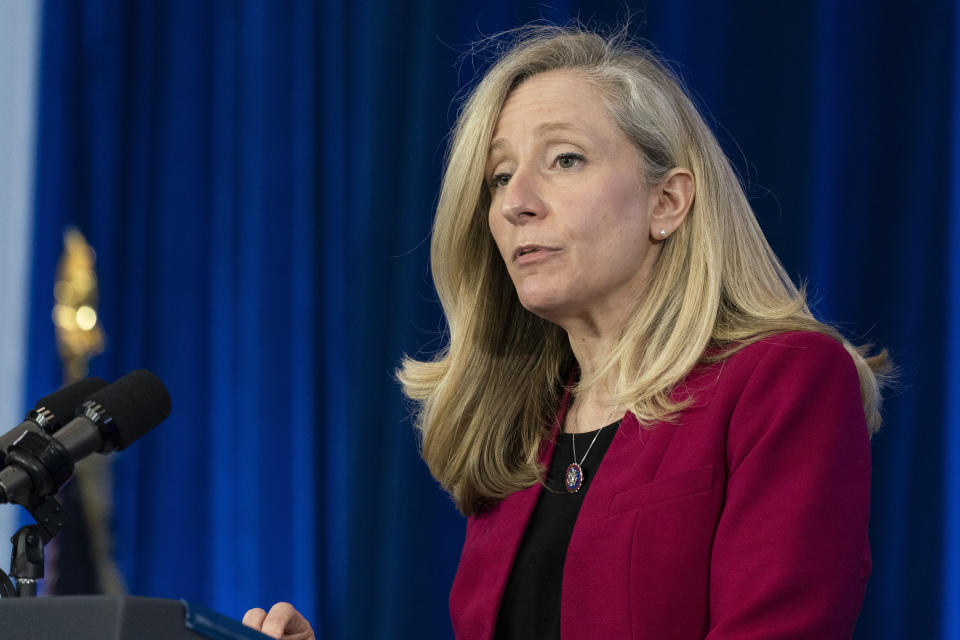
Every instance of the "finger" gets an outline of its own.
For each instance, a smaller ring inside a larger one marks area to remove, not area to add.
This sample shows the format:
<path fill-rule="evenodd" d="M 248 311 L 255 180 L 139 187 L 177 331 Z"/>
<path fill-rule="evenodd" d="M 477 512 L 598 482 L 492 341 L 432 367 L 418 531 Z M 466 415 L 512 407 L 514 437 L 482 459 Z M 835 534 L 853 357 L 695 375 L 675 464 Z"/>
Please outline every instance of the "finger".
<path fill-rule="evenodd" d="M 260 608 L 254 608 L 247 611 L 242 618 L 242 624 L 257 630 L 261 629 L 264 620 L 267 614 L 266 611 Z"/>
<path fill-rule="evenodd" d="M 299 630 L 292 627 L 299 627 L 299 624 L 292 625 L 289 623 L 295 618 L 302 618 L 292 605 L 285 602 L 281 602 L 274 605 L 267 614 L 262 624 L 261 632 L 279 640 L 288 631 L 294 632 Z"/>

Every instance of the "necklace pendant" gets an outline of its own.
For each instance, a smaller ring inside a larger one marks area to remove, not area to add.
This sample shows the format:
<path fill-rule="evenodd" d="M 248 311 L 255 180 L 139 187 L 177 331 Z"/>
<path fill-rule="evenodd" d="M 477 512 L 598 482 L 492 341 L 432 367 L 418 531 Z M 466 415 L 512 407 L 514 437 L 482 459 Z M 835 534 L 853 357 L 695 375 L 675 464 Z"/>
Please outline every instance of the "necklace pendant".
<path fill-rule="evenodd" d="M 566 469 L 564 479 L 565 488 L 568 493 L 577 493 L 583 484 L 584 475 L 580 465 L 575 462 L 569 465 Z"/>

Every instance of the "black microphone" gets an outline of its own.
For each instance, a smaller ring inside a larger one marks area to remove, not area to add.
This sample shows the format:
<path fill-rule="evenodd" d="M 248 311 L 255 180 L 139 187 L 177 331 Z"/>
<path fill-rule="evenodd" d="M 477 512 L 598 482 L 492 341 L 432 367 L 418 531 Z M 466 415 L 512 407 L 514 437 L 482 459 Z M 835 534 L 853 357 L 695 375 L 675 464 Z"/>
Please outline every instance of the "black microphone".
<path fill-rule="evenodd" d="M 105 454 L 123 449 L 167 418 L 171 409 L 170 397 L 163 383 L 153 374 L 145 370 L 136 370 L 90 396 L 77 411 L 77 416 L 53 435 L 26 430 L 8 449 L 6 468 L 0 470 L 0 503 L 13 502 L 27 506 L 33 501 L 54 494 L 72 476 L 74 463 L 96 452 Z"/>
<path fill-rule="evenodd" d="M 14 441 L 27 431 L 50 434 L 54 433 L 76 415 L 76 410 L 89 396 L 105 387 L 107 382 L 99 378 L 91 377 L 70 384 L 39 400 L 33 409 L 26 414 L 24 421 L 0 437 L 0 470 L 5 466 L 6 451 Z"/>

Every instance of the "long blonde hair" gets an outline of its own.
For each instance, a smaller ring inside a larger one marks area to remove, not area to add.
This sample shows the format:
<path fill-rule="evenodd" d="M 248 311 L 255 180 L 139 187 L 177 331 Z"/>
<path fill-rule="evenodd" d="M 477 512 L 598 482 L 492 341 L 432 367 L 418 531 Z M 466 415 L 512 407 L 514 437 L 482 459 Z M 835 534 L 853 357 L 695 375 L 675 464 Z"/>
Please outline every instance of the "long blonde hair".
<path fill-rule="evenodd" d="M 453 133 L 433 227 L 431 258 L 433 277 L 449 330 L 447 346 L 428 361 L 405 358 L 397 374 L 406 395 L 416 403 L 415 422 L 422 435 L 422 454 L 434 477 L 450 492 L 459 509 L 468 516 L 495 500 L 539 481 L 543 473 L 537 462 L 538 446 L 549 432 L 565 377 L 575 362 L 564 330 L 523 309 L 487 227 L 488 192 L 484 183 L 484 168 L 494 128 L 508 93 L 526 79 L 549 70 L 574 70 L 591 82 L 603 96 L 611 118 L 639 150 L 649 183 L 656 184 L 674 167 L 686 167 L 695 175 L 695 199 L 685 221 L 663 244 L 648 287 L 617 344 L 588 385 L 611 370 L 617 373 L 616 399 L 646 425 L 673 418 L 690 400 L 670 398 L 672 390 L 698 363 L 720 359 L 765 336 L 794 329 L 826 333 L 844 344 L 857 366 L 866 421 L 872 435 L 880 426 L 880 384 L 887 362 L 885 353 L 867 359 L 865 347 L 854 347 L 833 328 L 813 318 L 803 292 L 794 285 L 765 240 L 736 175 L 712 133 L 674 75 L 648 51 L 630 41 L 623 32 L 607 37 L 581 29 L 538 27 L 515 31 L 512 44 L 466 99 Z"/>

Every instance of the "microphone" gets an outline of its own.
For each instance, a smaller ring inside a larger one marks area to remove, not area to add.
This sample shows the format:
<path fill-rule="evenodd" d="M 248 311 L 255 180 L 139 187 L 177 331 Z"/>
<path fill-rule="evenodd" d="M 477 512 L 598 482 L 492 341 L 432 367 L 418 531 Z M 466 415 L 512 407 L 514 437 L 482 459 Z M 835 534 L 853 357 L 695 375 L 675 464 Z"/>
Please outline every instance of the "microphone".
<path fill-rule="evenodd" d="M 7 467 L 0 471 L 0 503 L 12 502 L 27 506 L 34 501 L 53 494 L 73 475 L 74 463 L 96 452 L 104 454 L 123 449 L 167 418 L 171 409 L 170 397 L 163 383 L 153 374 L 145 370 L 136 370 L 91 395 L 77 410 L 77 416 L 53 435 L 31 431 L 24 432 L 10 447 L 7 454 Z"/>
<path fill-rule="evenodd" d="M 76 410 L 86 398 L 106 386 L 106 382 L 100 378 L 90 377 L 70 384 L 39 400 L 31 411 L 27 413 L 24 421 L 0 437 L 0 470 L 5 466 L 6 451 L 22 434 L 28 431 L 50 434 L 55 432 L 75 416 Z"/>

